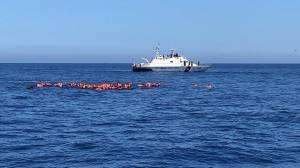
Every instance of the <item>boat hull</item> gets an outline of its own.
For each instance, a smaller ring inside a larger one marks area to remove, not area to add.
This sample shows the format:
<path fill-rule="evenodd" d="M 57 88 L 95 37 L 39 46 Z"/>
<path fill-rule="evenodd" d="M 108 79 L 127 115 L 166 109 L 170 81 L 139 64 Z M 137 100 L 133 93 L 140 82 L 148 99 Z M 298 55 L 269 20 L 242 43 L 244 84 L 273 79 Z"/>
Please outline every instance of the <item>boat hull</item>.
<path fill-rule="evenodd" d="M 150 68 L 146 67 L 141 67 L 133 66 L 132 69 L 133 72 L 145 72 L 154 71 Z"/>
<path fill-rule="evenodd" d="M 158 72 L 205 72 L 208 68 L 208 66 L 200 66 L 194 67 L 188 66 L 172 67 L 149 67 L 137 66 L 133 66 L 132 68 L 133 72 L 147 72 L 151 71 Z"/>

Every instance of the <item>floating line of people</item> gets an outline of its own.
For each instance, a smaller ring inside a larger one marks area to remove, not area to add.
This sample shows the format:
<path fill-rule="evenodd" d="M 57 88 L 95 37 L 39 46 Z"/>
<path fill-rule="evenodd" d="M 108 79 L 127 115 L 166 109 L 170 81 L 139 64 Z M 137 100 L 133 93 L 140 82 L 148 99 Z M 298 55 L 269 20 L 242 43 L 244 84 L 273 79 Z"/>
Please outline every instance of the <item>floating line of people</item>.
<path fill-rule="evenodd" d="M 98 84 L 84 83 L 71 82 L 67 83 L 59 82 L 51 83 L 53 82 L 36 82 L 33 87 L 43 88 L 50 87 L 58 87 L 73 88 L 88 89 L 92 89 L 100 91 L 103 90 L 130 90 L 134 88 L 138 88 L 140 89 L 147 88 L 160 87 L 161 84 L 158 82 L 150 82 L 134 84 L 130 82 L 126 83 L 102 83 Z"/>
<path fill-rule="evenodd" d="M 145 89 L 150 88 L 159 87 L 162 85 L 158 82 L 150 82 L 140 83 L 134 84 L 130 82 L 124 83 L 100 83 L 98 84 L 78 82 L 71 82 L 67 83 L 63 82 L 53 82 L 55 83 L 49 82 L 38 82 L 26 88 L 31 89 L 35 87 L 39 88 L 56 87 L 63 88 L 61 87 L 68 88 L 73 88 L 88 89 L 92 89 L 100 91 L 105 90 L 130 90 L 135 88 L 140 89 Z M 213 90 L 214 88 L 215 87 L 211 84 L 207 84 L 202 85 L 194 83 L 192 83 L 192 87 L 195 88 L 201 88 L 203 87 L 208 89 L 206 90 Z M 164 85 L 167 86 L 169 85 Z"/>

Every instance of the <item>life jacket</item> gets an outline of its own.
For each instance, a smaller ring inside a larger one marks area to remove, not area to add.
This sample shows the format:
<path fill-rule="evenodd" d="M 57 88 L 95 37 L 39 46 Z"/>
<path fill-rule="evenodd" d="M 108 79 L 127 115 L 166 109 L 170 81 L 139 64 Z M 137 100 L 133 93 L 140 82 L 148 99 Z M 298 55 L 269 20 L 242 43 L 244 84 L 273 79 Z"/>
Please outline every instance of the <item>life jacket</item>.
<path fill-rule="evenodd" d="M 131 89 L 131 86 L 133 85 L 131 85 L 127 83 L 127 84 L 124 85 L 124 88 L 127 89 Z"/>
<path fill-rule="evenodd" d="M 138 84 L 138 87 L 142 88 L 146 86 L 143 84 Z"/>
<path fill-rule="evenodd" d="M 40 88 L 44 86 L 43 85 L 42 83 L 37 83 L 36 86 Z"/>
<path fill-rule="evenodd" d="M 151 83 L 149 82 L 147 82 L 146 85 L 146 87 L 150 88 L 151 87 Z"/>

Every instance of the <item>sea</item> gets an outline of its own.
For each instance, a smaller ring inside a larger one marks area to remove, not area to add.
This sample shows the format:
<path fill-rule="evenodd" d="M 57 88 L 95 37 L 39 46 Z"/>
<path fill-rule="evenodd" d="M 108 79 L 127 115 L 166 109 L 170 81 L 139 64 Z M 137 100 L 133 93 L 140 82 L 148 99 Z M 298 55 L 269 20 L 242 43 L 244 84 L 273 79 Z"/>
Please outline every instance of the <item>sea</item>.
<path fill-rule="evenodd" d="M 206 72 L 131 72 L 131 64 L 40 64 L 0 64 L 0 167 L 44 168 L 69 167 L 87 168 L 152 167 L 175 168 L 180 167 L 184 168 L 261 167 L 300 167 L 300 64 L 212 64 L 210 69 Z M 148 81 L 161 83 L 161 87 L 148 89 L 116 90 L 97 91 L 87 89 L 50 87 L 46 88 L 30 88 L 37 81 L 101 83 L 131 82 L 135 84 Z M 213 85 L 213 89 L 206 88 L 209 84 Z"/>

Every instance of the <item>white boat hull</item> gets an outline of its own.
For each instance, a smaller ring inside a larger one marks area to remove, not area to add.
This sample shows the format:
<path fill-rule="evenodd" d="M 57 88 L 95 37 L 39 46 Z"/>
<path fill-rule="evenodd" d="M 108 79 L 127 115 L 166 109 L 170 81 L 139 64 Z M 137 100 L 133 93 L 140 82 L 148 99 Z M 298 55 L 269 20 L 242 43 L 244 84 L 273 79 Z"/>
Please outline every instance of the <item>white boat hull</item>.
<path fill-rule="evenodd" d="M 162 72 L 160 71 L 173 72 L 184 72 L 186 68 L 187 67 L 151 67 L 152 71 L 159 71 Z"/>
<path fill-rule="evenodd" d="M 210 67 L 208 66 L 205 65 L 201 66 L 195 66 L 191 67 L 187 66 L 179 66 L 169 67 L 163 66 L 157 67 L 145 66 L 133 67 L 133 71 L 139 72 L 143 71 L 147 71 L 162 72 L 204 72 Z"/>

